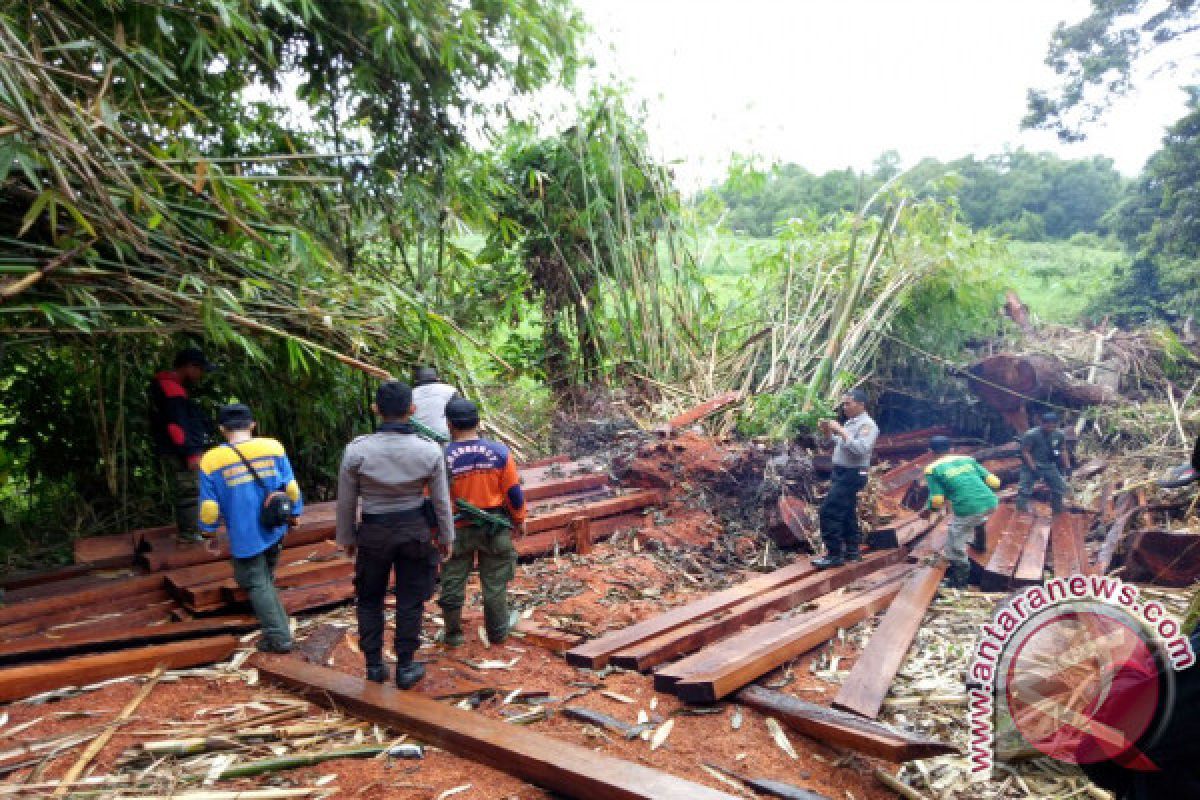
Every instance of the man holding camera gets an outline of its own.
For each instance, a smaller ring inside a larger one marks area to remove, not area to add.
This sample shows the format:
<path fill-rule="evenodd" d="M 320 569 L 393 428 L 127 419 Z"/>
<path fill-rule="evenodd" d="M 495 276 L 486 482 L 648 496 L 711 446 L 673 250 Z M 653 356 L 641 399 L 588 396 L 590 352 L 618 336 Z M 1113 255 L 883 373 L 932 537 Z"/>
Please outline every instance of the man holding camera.
<path fill-rule="evenodd" d="M 257 648 L 266 652 L 287 653 L 292 646 L 289 618 L 274 586 L 274 574 L 284 535 L 304 509 L 301 494 L 282 444 L 275 439 L 253 436 L 256 424 L 250 409 L 241 403 L 222 406 L 218 415 L 219 428 L 227 443 L 208 451 L 199 462 L 200 529 L 214 534 L 223 519 L 229 540 L 235 580 L 248 594 L 250 602 L 264 632 Z"/>
<path fill-rule="evenodd" d="M 819 423 L 820 432 L 833 440 L 834 448 L 832 459 L 833 469 L 830 488 L 819 509 L 820 531 L 826 550 L 826 555 L 811 562 L 820 570 L 843 565 L 847 561 L 861 561 L 859 525 L 857 515 L 857 495 L 867 483 L 872 451 L 879 432 L 876 424 L 866 412 L 867 394 L 859 389 L 853 389 L 844 394 L 840 403 L 846 422 L 841 424 L 834 420 L 822 419 Z"/>
<path fill-rule="evenodd" d="M 425 676 L 425 665 L 413 659 L 419 646 L 424 604 L 433 594 L 440 559 L 448 554 L 456 536 L 442 447 L 417 434 L 410 420 L 414 409 L 411 387 L 393 380 L 379 387 L 373 409 L 383 420 L 376 433 L 356 438 L 346 447 L 339 473 L 336 513 L 336 540 L 355 561 L 355 581 L 360 648 L 366 661 L 367 679 L 381 684 L 389 678 L 382 656 L 384 625 L 383 605 L 390 577 L 394 571 L 396 588 L 395 649 L 397 659 L 396 686 L 408 690 Z M 361 499 L 361 524 L 355 522 Z"/>

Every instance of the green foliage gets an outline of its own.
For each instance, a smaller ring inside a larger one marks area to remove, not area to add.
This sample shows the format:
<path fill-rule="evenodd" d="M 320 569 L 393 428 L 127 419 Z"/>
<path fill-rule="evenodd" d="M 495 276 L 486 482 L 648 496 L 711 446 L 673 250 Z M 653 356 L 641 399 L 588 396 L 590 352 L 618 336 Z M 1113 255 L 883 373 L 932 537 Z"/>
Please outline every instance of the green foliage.
<path fill-rule="evenodd" d="M 1108 158 L 1065 160 L 1049 153 L 1034 153 L 1020 149 L 979 160 L 972 156 L 945 163 L 926 158 L 903 176 L 903 183 L 917 196 L 957 202 L 968 223 L 977 230 L 991 229 L 1014 238 L 1031 241 L 1066 238 L 1078 232 L 1104 232 L 1101 220 L 1118 199 L 1125 182 Z M 814 215 L 821 217 L 854 209 L 889 180 L 899 175 L 895 152 L 882 154 L 870 172 L 861 175 L 847 169 L 815 175 L 794 164 L 776 165 L 755 180 L 748 180 L 746 160 L 736 160 L 725 183 L 700 195 L 701 203 L 718 199 L 729 209 L 722 221 L 726 228 L 758 236 L 769 236 L 788 219 Z"/>
<path fill-rule="evenodd" d="M 835 419 L 837 415 L 834 403 L 820 397 L 810 408 L 805 408 L 807 386 L 794 385 L 776 392 L 755 396 L 750 412 L 739 419 L 737 426 L 738 432 L 745 436 L 761 436 L 781 440 L 790 439 L 802 434 L 815 433 L 819 419 Z"/>
<path fill-rule="evenodd" d="M 1046 61 L 1062 79 L 1062 86 L 1053 93 L 1032 89 L 1028 93 L 1028 113 L 1023 123 L 1026 127 L 1054 130 L 1063 141 L 1077 141 L 1084 138 L 1083 128 L 1095 121 L 1110 107 L 1114 98 L 1127 94 L 1133 87 L 1133 68 L 1151 50 L 1167 45 L 1181 51 L 1189 47 L 1200 22 L 1200 4 L 1195 0 L 1092 0 L 1092 13 L 1075 25 L 1060 24 L 1054 34 Z"/>
<path fill-rule="evenodd" d="M 1074 237 L 1071 242 L 1009 242 L 997 256 L 995 266 L 1005 278 L 1008 284 L 1039 319 L 1054 323 L 1076 325 L 1085 316 L 1094 315 L 1096 305 L 1116 284 L 1118 272 L 1128 261 L 1127 255 L 1107 242 L 1101 242 L 1102 247 L 1094 246 L 1094 242 L 1076 245 Z"/>

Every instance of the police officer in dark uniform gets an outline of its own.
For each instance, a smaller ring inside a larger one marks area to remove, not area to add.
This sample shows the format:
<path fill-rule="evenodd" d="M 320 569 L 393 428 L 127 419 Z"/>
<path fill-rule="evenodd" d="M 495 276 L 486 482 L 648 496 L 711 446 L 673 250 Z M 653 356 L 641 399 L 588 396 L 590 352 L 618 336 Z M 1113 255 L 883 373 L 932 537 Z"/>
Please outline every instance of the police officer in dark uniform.
<path fill-rule="evenodd" d="M 409 420 L 414 410 L 411 387 L 398 382 L 387 382 L 378 389 L 373 409 L 383 420 L 376 433 L 357 438 L 346 447 L 339 473 L 336 519 L 336 540 L 355 561 L 355 581 L 360 648 L 364 655 L 368 680 L 381 683 L 389 678 L 382 656 L 384 624 L 383 606 L 390 576 L 394 570 L 397 600 L 395 618 L 396 686 L 408 690 L 425 676 L 425 665 L 413 660 L 419 644 L 424 604 L 433 594 L 439 561 L 449 554 L 454 541 L 454 522 L 442 447 L 416 433 Z M 356 511 L 361 500 L 361 524 L 356 524 Z"/>

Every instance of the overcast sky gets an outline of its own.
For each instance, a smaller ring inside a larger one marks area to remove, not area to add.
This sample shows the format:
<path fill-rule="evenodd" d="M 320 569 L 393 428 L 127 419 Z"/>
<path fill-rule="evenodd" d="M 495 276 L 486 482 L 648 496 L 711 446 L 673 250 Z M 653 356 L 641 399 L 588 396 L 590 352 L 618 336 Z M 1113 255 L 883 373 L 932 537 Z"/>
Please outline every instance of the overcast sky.
<path fill-rule="evenodd" d="M 1158 146 L 1165 126 L 1184 114 L 1184 96 L 1170 75 L 1150 80 L 1093 128 L 1086 143 L 1062 146 L 1051 133 L 1020 131 L 1027 88 L 1053 85 L 1054 75 L 1043 63 L 1053 29 L 1060 20 L 1077 21 L 1087 13 L 1087 0 L 577 0 L 594 30 L 591 43 L 601 80 L 613 76 L 625 80 L 648 106 L 650 135 L 659 155 L 674 162 L 681 184 L 690 188 L 722 178 L 731 153 L 755 154 L 769 161 L 792 161 L 818 172 L 842 167 L 867 168 L 883 150 L 897 149 L 908 166 L 926 155 L 944 159 L 1001 152 L 1006 145 L 1052 150 L 1065 156 L 1108 155 L 1126 174 L 1135 174 Z"/>

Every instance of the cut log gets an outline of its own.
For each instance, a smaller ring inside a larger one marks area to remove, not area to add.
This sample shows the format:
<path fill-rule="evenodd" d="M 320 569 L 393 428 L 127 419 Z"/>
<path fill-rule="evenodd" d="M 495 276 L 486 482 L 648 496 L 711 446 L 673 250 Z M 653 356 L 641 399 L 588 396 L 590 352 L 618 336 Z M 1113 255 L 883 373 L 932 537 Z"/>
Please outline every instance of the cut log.
<path fill-rule="evenodd" d="M 554 552 L 556 546 L 560 552 L 567 552 L 575 548 L 575 536 L 567 527 L 563 527 L 530 535 L 514 540 L 514 547 L 519 557 L 524 559 L 543 556 Z M 642 513 L 627 513 L 596 519 L 588 520 L 588 529 L 593 543 L 603 540 L 622 530 L 636 530 L 647 524 L 647 518 Z"/>
<path fill-rule="evenodd" d="M 141 555 L 141 560 L 151 572 L 175 569 L 219 561 L 227 561 L 230 557 L 227 541 L 222 545 L 217 553 L 213 553 L 205 543 L 179 543 L 173 540 L 168 544 L 154 549 Z M 311 521 L 303 521 L 296 527 L 289 530 L 285 537 L 285 546 L 289 548 L 304 545 L 309 545 L 333 538 L 336 523 L 331 519 L 319 519 Z"/>
<path fill-rule="evenodd" d="M 1082 515 L 1069 513 L 1059 513 L 1054 515 L 1051 522 L 1051 547 L 1053 572 L 1056 577 L 1064 577 L 1084 573 L 1087 566 L 1087 556 L 1083 537 L 1086 520 Z"/>
<path fill-rule="evenodd" d="M 176 598 L 185 598 L 185 592 L 196 587 L 233 580 L 232 561 L 226 560 L 214 562 L 174 570 L 164 573 L 167 588 Z M 307 561 L 318 561 L 327 560 L 338 553 L 339 548 L 333 541 L 328 540 L 309 545 L 290 546 L 281 550 L 278 561 L 280 567 Z"/>
<path fill-rule="evenodd" d="M 1034 517 L 1029 512 L 1014 512 L 1000 532 L 999 539 L 983 572 L 980 581 L 980 588 L 985 591 L 1003 591 L 1010 587 L 1013 575 L 1022 556 L 1025 544 L 1033 525 Z"/>
<path fill-rule="evenodd" d="M 948 565 L 944 561 L 937 565 L 922 567 L 907 580 L 841 687 L 833 703 L 835 707 L 873 719 L 877 717 L 892 683 L 920 627 L 925 614 L 937 591 Z"/>
<path fill-rule="evenodd" d="M 550 791 L 581 800 L 732 800 L 731 796 L 638 764 L 620 759 L 446 705 L 415 692 L 402 691 L 286 657 L 257 655 L 250 660 L 262 677 L 303 695 L 311 701 L 405 733 L 457 756 L 495 768 Z"/>
<path fill-rule="evenodd" d="M 1071 381 L 1064 363 L 1053 357 L 1039 354 L 1016 354 L 1006 353 L 988 357 L 968 367 L 968 382 L 973 392 L 989 406 L 1004 415 L 1020 434 L 1028 427 L 1028 419 L 1023 417 L 1028 400 L 1052 402 L 1074 408 L 1111 404 L 1116 397 L 1108 387 Z"/>
<path fill-rule="evenodd" d="M 1128 581 L 1143 581 L 1169 587 L 1188 587 L 1195 583 L 1200 576 L 1200 535 L 1184 531 L 1142 530 L 1134 534 L 1122 578 Z"/>
<path fill-rule="evenodd" d="M 116 578 L 85 588 L 52 596 L 11 604 L 0 608 L 0 626 L 23 621 L 31 618 L 79 608 L 100 609 L 113 600 L 149 593 L 163 588 L 163 576 L 151 574 Z"/>
<path fill-rule="evenodd" d="M 655 490 L 636 490 L 612 498 L 559 509 L 543 514 L 530 517 L 527 521 L 527 527 L 530 534 L 566 527 L 572 520 L 581 517 L 592 519 L 599 519 L 633 510 L 661 504 L 662 500 L 662 492 Z"/>
<path fill-rule="evenodd" d="M 700 599 L 620 630 L 608 633 L 567 652 L 567 663 L 573 666 L 600 669 L 607 665 L 613 654 L 701 619 L 724 611 L 750 598 L 811 576 L 817 572 L 809 558 L 767 574 L 755 576 L 728 589 L 708 595 Z"/>
<path fill-rule="evenodd" d="M 811 524 L 809 521 L 807 504 L 801 499 L 784 492 L 780 496 L 777 502 L 776 509 L 779 524 L 772 527 L 768 532 L 773 540 L 782 547 L 791 548 L 808 544 Z"/>
<path fill-rule="evenodd" d="M 327 583 L 282 590 L 278 593 L 285 610 L 290 614 L 297 614 L 342 604 L 354 598 L 355 592 L 352 580 L 344 579 Z"/>
<path fill-rule="evenodd" d="M 122 557 L 86 563 L 80 563 L 49 569 L 6 573 L 0 580 L 0 587 L 7 592 L 11 592 L 41 585 L 55 583 L 105 570 L 116 570 L 134 566 L 132 557 Z"/>
<path fill-rule="evenodd" d="M 1005 296 L 1004 312 L 1018 327 L 1023 333 L 1032 333 L 1034 328 L 1029 316 L 1028 308 L 1022 302 L 1017 294 L 1011 290 L 1007 290 Z"/>
<path fill-rule="evenodd" d="M 901 562 L 905 556 L 904 550 L 892 550 L 866 556 L 862 561 L 819 573 L 749 599 L 713 616 L 676 629 L 612 654 L 611 663 L 618 667 L 646 671 L 667 661 L 706 646 L 738 631 L 765 621 L 774 613 L 791 610 L 811 600 L 848 585 L 875 571 Z"/>
<path fill-rule="evenodd" d="M 10 702 L 44 692 L 71 686 L 80 686 L 114 678 L 145 673 L 160 665 L 174 670 L 225 660 L 237 649 L 237 637 L 227 635 L 208 638 L 77 657 L 58 662 L 33 664 L 0 669 L 0 703 Z"/>
<path fill-rule="evenodd" d="M 932 519 L 924 519 L 915 512 L 911 512 L 885 526 L 879 527 L 867 533 L 865 538 L 868 548 L 873 550 L 890 549 L 904 547 L 929 531 L 936 522 Z"/>
<path fill-rule="evenodd" d="M 101 607 L 93 604 L 73 607 L 66 610 L 43 614 L 0 626 L 0 640 L 29 636 L 49 630 L 53 628 L 95 618 L 105 614 L 143 610 L 161 606 L 164 614 L 169 610 L 172 599 L 165 590 L 160 588 L 144 593 L 106 600 Z"/>
<path fill-rule="evenodd" d="M 99 653 L 183 640 L 191 640 L 224 634 L 244 633 L 258 627 L 257 619 L 249 616 L 240 616 L 195 620 L 142 627 L 133 624 L 131 620 L 121 620 L 124 624 L 118 629 L 99 632 L 89 625 L 65 633 L 0 643 L 0 664 L 7 665 L 76 655 L 83 653 Z"/>
<path fill-rule="evenodd" d="M 899 592 L 901 576 L 912 570 L 908 565 L 902 565 L 903 572 L 881 587 L 848 596 L 835 608 L 814 615 L 812 619 L 786 619 L 752 628 L 742 633 L 751 635 L 740 642 L 739 653 L 723 653 L 723 663 L 707 671 L 683 674 L 671 691 L 687 703 L 711 703 L 720 700 L 777 667 L 827 641 L 841 628 L 849 627 L 886 608 Z"/>
<path fill-rule="evenodd" d="M 986 568 L 996 548 L 1016 511 L 1015 506 L 1010 503 L 1001 503 L 989 516 L 986 526 L 986 550 L 981 553 L 970 547 L 967 548 L 968 558 L 971 562 L 973 579 L 978 583 L 982 574 Z"/>
<path fill-rule="evenodd" d="M 554 653 L 563 654 L 580 644 L 583 640 L 582 636 L 539 625 L 526 620 L 521 620 L 515 629 L 519 637 L 528 643 L 533 644 Z"/>
<path fill-rule="evenodd" d="M 669 431 L 673 432 L 693 424 L 741 400 L 742 394 L 736 391 L 730 391 L 719 395 L 670 419 L 666 426 Z"/>
<path fill-rule="evenodd" d="M 1040 516 L 1035 519 L 1024 545 L 1020 559 L 1013 573 L 1013 582 L 1016 587 L 1042 583 L 1044 577 L 1046 553 L 1049 542 L 1051 529 L 1051 520 Z"/>
<path fill-rule="evenodd" d="M 93 536 L 76 539 L 73 546 L 75 564 L 81 564 L 97 561 L 105 561 L 116 558 L 128 559 L 131 564 L 136 554 L 135 545 L 132 533 L 126 533 L 104 536 Z"/>
<path fill-rule="evenodd" d="M 758 686 L 749 686 L 735 695 L 738 702 L 776 719 L 796 731 L 819 741 L 849 748 L 869 756 L 881 758 L 896 763 L 926 759 L 960 752 L 957 748 L 949 744 L 915 734 L 902 731 L 843 712 L 814 704 Z"/>

